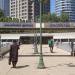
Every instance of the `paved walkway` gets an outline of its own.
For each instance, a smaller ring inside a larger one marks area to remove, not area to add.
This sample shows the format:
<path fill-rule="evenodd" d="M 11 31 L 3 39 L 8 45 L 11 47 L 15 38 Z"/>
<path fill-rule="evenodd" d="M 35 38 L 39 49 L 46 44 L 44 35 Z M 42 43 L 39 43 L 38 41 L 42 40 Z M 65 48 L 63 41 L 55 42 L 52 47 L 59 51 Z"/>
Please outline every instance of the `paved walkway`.
<path fill-rule="evenodd" d="M 4 59 L 0 61 L 0 75 L 36 75 L 34 74 L 39 75 L 75 75 L 75 57 L 67 56 L 63 56 L 61 57 L 60 55 L 70 55 L 70 53 L 64 50 L 60 49 L 56 47 L 54 47 L 54 53 L 52 53 L 54 54 L 50 53 L 48 46 L 49 45 L 45 45 L 41 46 L 43 47 L 43 54 L 46 55 L 58 55 L 60 56 L 47 56 L 47 57 L 45 56 L 43 57 L 45 66 L 47 68 L 43 69 L 37 69 L 37 68 L 39 61 L 39 56 L 24 56 L 27 55 L 33 55 L 34 49 L 33 51 L 33 46 L 31 45 L 21 45 L 19 52 L 19 56 L 20 54 L 19 59 L 19 60 L 17 64 L 17 68 L 14 69 L 13 67 L 12 69 L 12 65 L 8 65 L 8 54 L 6 55 Z"/>
<path fill-rule="evenodd" d="M 48 45 L 42 45 L 43 56 L 44 55 L 69 55 L 71 54 L 64 49 L 63 51 L 62 48 L 55 46 L 54 47 L 54 53 L 51 53 Z M 19 48 L 21 49 L 20 52 L 21 55 L 33 55 L 34 51 L 34 49 L 33 45 L 23 45 Z M 37 46 L 39 53 L 40 51 L 40 45 Z M 40 54 L 35 54 L 38 55 Z"/>

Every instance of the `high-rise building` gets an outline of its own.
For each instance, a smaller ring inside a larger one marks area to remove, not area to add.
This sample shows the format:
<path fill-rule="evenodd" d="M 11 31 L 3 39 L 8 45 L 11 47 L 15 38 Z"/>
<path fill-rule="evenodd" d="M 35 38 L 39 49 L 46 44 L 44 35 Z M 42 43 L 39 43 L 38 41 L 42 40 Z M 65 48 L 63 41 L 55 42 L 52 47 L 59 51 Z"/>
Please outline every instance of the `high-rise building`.
<path fill-rule="evenodd" d="M 75 0 L 56 0 L 56 14 L 59 15 L 63 12 L 67 13 L 69 16 L 69 21 L 75 21 Z"/>
<path fill-rule="evenodd" d="M 0 8 L 3 12 L 5 16 L 9 16 L 9 0 L 0 0 Z"/>
<path fill-rule="evenodd" d="M 35 1 L 34 0 L 10 0 L 10 17 L 12 17 L 12 18 L 17 18 L 24 20 L 27 22 L 27 21 L 35 21 L 35 18 L 37 15 L 39 15 L 39 12 L 40 12 L 40 5 L 39 5 L 39 1 L 38 0 L 35 0 Z M 48 2 L 47 4 L 44 5 L 45 6 L 44 10 L 46 13 L 50 12 L 50 0 Z M 34 1 L 34 2 L 33 1 Z"/>

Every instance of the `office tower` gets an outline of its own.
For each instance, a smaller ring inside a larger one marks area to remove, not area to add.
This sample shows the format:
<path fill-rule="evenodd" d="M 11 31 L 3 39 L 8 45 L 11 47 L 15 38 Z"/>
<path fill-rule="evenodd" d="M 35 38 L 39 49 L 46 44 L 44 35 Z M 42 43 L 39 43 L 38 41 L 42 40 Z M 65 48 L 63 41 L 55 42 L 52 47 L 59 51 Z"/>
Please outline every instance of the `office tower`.
<path fill-rule="evenodd" d="M 75 21 L 75 0 L 56 0 L 56 14 L 59 15 L 63 12 L 67 13 L 69 16 L 69 21 Z"/>
<path fill-rule="evenodd" d="M 40 12 L 40 5 L 39 5 L 39 1 L 38 0 L 35 0 L 35 1 L 34 0 L 10 0 L 10 17 L 12 17 L 12 18 L 19 18 L 19 19 L 25 20 L 26 23 L 27 21 L 35 21 L 36 20 L 36 16 L 39 15 L 39 12 Z M 47 4 L 45 4 L 45 7 L 44 10 L 47 13 L 47 12 L 50 12 L 50 1 L 49 0 Z M 34 2 L 33 2 L 34 1 Z"/>
<path fill-rule="evenodd" d="M 0 0 L 0 8 L 3 12 L 5 16 L 9 16 L 9 0 Z"/>

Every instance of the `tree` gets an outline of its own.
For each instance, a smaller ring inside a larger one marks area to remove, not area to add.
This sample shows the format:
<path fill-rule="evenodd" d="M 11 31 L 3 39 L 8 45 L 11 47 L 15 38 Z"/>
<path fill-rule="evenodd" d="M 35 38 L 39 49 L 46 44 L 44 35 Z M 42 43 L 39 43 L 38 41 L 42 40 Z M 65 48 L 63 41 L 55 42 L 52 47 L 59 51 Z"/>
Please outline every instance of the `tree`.
<path fill-rule="evenodd" d="M 4 14 L 2 10 L 0 8 L 0 17 L 4 17 Z"/>
<path fill-rule="evenodd" d="M 0 19 L 0 22 L 3 22 L 4 21 L 2 16 Z"/>
<path fill-rule="evenodd" d="M 63 22 L 68 22 L 69 20 L 69 15 L 68 17 L 67 13 L 62 12 L 62 14 L 60 16 L 60 21 Z"/>
<path fill-rule="evenodd" d="M 13 18 L 13 20 L 11 21 L 15 22 L 19 22 L 19 19 L 17 18 Z"/>
<path fill-rule="evenodd" d="M 59 17 L 56 17 L 58 16 L 54 13 L 52 14 L 51 15 L 51 22 L 59 22 Z"/>
<path fill-rule="evenodd" d="M 42 17 L 42 22 L 49 22 L 49 16 L 47 14 L 43 14 Z"/>
<path fill-rule="evenodd" d="M 60 20 L 61 19 L 57 16 L 56 15 L 55 13 L 51 14 L 49 13 L 47 14 L 43 14 L 42 17 L 42 22 L 59 22 Z M 38 17 L 37 15 L 38 21 L 40 19 L 39 15 Z"/>
<path fill-rule="evenodd" d="M 8 22 L 12 22 L 12 18 L 10 17 L 8 17 Z"/>
<path fill-rule="evenodd" d="M 10 17 L 4 17 L 4 22 L 12 22 L 12 18 Z"/>

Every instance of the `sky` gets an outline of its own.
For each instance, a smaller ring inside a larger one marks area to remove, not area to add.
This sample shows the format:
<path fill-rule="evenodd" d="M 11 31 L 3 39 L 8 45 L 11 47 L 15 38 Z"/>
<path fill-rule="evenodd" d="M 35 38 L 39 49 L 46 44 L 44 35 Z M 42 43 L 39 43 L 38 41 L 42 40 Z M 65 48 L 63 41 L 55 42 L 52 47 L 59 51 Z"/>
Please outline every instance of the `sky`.
<path fill-rule="evenodd" d="M 51 8 L 51 13 L 55 12 L 55 0 L 51 0 L 51 4 L 50 2 Z"/>

